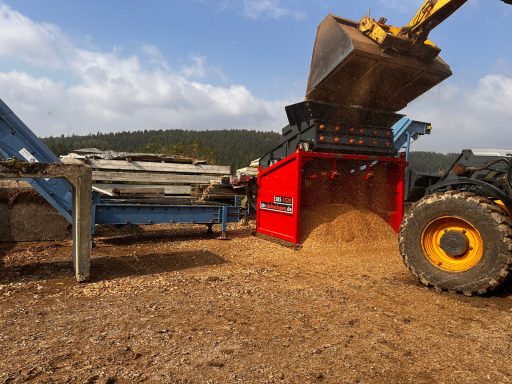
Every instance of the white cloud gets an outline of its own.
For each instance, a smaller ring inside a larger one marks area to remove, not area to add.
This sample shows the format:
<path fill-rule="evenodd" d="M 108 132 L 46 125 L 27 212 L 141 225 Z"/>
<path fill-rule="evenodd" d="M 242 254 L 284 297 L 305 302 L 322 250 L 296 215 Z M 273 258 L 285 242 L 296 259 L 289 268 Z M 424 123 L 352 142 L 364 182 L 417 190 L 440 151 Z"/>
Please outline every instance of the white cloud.
<path fill-rule="evenodd" d="M 306 16 L 304 12 L 291 9 L 283 5 L 282 0 L 220 0 L 218 3 L 221 10 L 229 9 L 233 9 L 237 10 L 246 17 L 253 20 L 260 19 L 273 19 L 278 20 L 286 17 L 290 17 L 299 20 L 303 20 Z M 205 0 L 197 0 L 201 2 Z"/>
<path fill-rule="evenodd" d="M 142 52 L 146 55 L 149 62 L 150 63 L 156 67 L 159 67 L 164 69 L 169 70 L 170 68 L 163 54 L 158 47 L 155 46 L 150 44 L 144 44 L 142 47 Z"/>
<path fill-rule="evenodd" d="M 406 109 L 406 113 L 412 118 L 418 120 L 430 121 L 433 125 L 433 130 L 431 136 L 422 138 L 414 145 L 414 149 L 437 150 L 445 152 L 457 152 L 465 148 L 479 148 L 512 149 L 512 138 L 510 134 L 512 118 L 512 77 L 500 74 L 490 74 L 485 76 L 473 87 L 454 86 L 447 83 L 431 91 Z"/>
<path fill-rule="evenodd" d="M 253 19 L 257 19 L 262 17 L 266 17 L 274 19 L 279 19 L 285 17 L 291 16 L 299 20 L 305 18 L 305 13 L 298 11 L 293 11 L 283 6 L 279 0 L 242 0 L 243 9 L 246 16 Z"/>
<path fill-rule="evenodd" d="M 205 77 L 207 72 L 205 60 L 205 56 L 192 56 L 192 64 L 183 68 L 181 72 L 182 75 L 188 78 L 193 78 L 200 79 Z"/>
<path fill-rule="evenodd" d="M 13 57 L 24 60 L 30 63 L 48 67 L 62 67 L 65 63 L 66 56 L 70 48 L 68 40 L 57 26 L 46 23 L 35 23 L 31 20 L 18 12 L 14 11 L 4 4 L 0 3 L 0 57 Z"/>
<path fill-rule="evenodd" d="M 214 86 L 205 81 L 206 75 L 217 70 L 208 68 L 204 57 L 194 56 L 190 64 L 178 70 L 172 70 L 157 46 L 147 45 L 142 46 L 142 55 L 121 56 L 118 52 L 100 52 L 83 49 L 74 45 L 57 26 L 45 23 L 36 23 L 5 5 L 0 5 L 0 58 L 24 60 L 40 72 L 50 68 L 58 68 L 62 80 L 55 80 L 55 70 L 51 75 L 37 75 L 13 70 L 0 73 L 0 96 L 27 124 L 38 135 L 82 134 L 100 131 L 183 128 L 200 130 L 229 128 L 270 129 L 277 130 L 285 124 L 284 101 L 270 101 L 255 97 L 244 85 Z"/>
<path fill-rule="evenodd" d="M 203 130 L 224 128 L 279 129 L 285 124 L 284 106 L 297 100 L 284 101 L 280 100 L 272 101 L 258 98 L 241 84 L 215 86 L 206 82 L 213 70 L 204 57 L 196 56 L 184 68 L 172 69 L 158 48 L 150 45 L 143 46 L 140 55 L 123 56 L 117 52 L 98 52 L 77 47 L 58 27 L 45 23 L 37 23 L 0 3 L 0 59 L 22 59 L 37 70 L 33 74 L 17 70 L 0 72 L 0 96 L 27 124 L 38 135 L 82 134 L 100 131 L 182 128 Z M 405 110 L 411 118 L 433 122 L 434 129 L 431 136 L 422 138 L 413 148 L 446 151 L 458 151 L 464 147 L 512 148 L 512 137 L 509 132 L 512 119 L 512 77 L 499 69 L 510 67 L 501 61 L 492 72 L 473 85 L 459 86 L 446 82 L 413 103 Z"/>
<path fill-rule="evenodd" d="M 250 18 L 256 19 L 262 16 L 267 16 L 271 18 L 278 19 L 282 17 L 287 15 L 289 11 L 285 8 L 280 5 L 278 1 L 272 0 L 268 0 L 250 1 L 244 0 L 243 5 L 245 14 Z"/>

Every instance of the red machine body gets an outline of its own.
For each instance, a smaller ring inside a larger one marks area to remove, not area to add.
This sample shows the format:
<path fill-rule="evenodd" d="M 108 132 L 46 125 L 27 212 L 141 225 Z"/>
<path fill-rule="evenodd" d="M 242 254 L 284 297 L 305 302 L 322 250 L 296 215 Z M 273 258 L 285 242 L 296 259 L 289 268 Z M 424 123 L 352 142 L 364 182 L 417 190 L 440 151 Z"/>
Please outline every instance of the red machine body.
<path fill-rule="evenodd" d="M 313 210 L 323 204 L 345 204 L 372 211 L 385 219 L 394 230 L 398 232 L 404 209 L 404 180 L 406 164 L 404 156 L 396 157 L 386 157 L 366 155 L 298 151 L 260 172 L 258 178 L 257 221 L 257 233 L 274 237 L 296 245 L 301 244 L 301 214 L 304 209 Z"/>

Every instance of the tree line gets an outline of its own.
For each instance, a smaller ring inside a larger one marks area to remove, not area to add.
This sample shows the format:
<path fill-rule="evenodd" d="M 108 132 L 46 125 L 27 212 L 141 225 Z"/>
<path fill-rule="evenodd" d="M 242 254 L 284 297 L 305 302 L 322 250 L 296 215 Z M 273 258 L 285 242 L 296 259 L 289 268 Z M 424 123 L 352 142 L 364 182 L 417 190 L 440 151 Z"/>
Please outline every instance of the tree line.
<path fill-rule="evenodd" d="M 163 153 L 187 156 L 205 160 L 212 164 L 230 165 L 232 170 L 248 166 L 252 160 L 259 158 L 280 143 L 280 134 L 273 132 L 263 132 L 251 130 L 227 130 L 205 131 L 169 130 L 145 130 L 143 131 L 107 133 L 100 133 L 81 136 L 75 135 L 43 138 L 44 141 L 54 153 L 60 156 L 81 148 L 97 148 L 103 150 L 150 153 Z"/>
<path fill-rule="evenodd" d="M 95 134 L 49 137 L 42 139 L 57 156 L 64 155 L 81 148 L 97 148 L 103 150 L 112 150 L 122 152 L 163 153 L 187 156 L 205 160 L 212 164 L 230 165 L 232 170 L 248 166 L 252 160 L 259 158 L 279 144 L 281 137 L 277 132 L 263 132 L 251 130 L 227 130 L 205 131 L 169 130 L 145 130 L 141 131 L 108 133 L 99 132 Z M 421 173 L 442 174 L 451 164 L 458 154 L 446 154 L 420 151 L 411 153 L 410 164 L 413 169 Z"/>

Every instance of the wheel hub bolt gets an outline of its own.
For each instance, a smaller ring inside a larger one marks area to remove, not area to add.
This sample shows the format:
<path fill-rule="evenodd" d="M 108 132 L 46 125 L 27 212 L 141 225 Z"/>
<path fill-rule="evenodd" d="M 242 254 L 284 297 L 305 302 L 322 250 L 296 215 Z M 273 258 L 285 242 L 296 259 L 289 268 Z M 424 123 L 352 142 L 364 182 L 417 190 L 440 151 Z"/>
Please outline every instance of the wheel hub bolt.
<path fill-rule="evenodd" d="M 455 258 L 459 258 L 464 256 L 471 249 L 470 245 L 469 240 L 465 234 L 461 231 L 445 230 L 440 240 L 440 247 L 447 255 Z"/>

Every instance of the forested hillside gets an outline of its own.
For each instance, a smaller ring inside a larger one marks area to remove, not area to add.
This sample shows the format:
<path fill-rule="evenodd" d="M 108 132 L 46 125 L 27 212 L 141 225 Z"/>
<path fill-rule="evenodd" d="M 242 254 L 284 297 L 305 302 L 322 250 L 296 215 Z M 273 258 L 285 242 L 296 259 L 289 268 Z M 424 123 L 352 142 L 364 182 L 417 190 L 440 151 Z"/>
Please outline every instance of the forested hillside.
<path fill-rule="evenodd" d="M 66 154 L 75 149 L 86 148 L 97 148 L 103 150 L 125 151 L 130 152 L 161 153 L 183 155 L 207 160 L 212 164 L 230 165 L 233 170 L 243 167 L 248 166 L 251 161 L 260 157 L 278 144 L 281 136 L 277 133 L 240 130 L 203 131 L 167 130 L 160 130 L 154 131 L 144 130 L 146 131 L 111 133 L 101 133 L 84 136 L 65 136 L 44 138 L 45 143 L 58 155 Z"/>
<path fill-rule="evenodd" d="M 212 164 L 230 165 L 232 170 L 247 166 L 253 160 L 260 157 L 278 144 L 280 140 L 280 134 L 273 132 L 262 132 L 242 130 L 205 131 L 161 130 L 154 131 L 145 130 L 146 131 L 110 133 L 100 133 L 83 136 L 76 135 L 44 138 L 45 143 L 58 155 L 66 154 L 75 149 L 86 148 L 96 148 L 104 150 L 135 152 L 176 154 L 208 160 Z M 432 152 L 412 152 L 410 161 L 412 168 L 420 172 L 440 174 L 455 160 L 456 154 L 443 154 Z"/>

